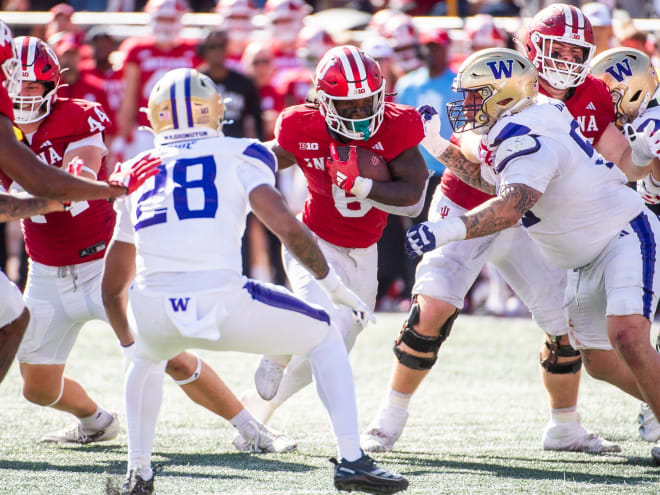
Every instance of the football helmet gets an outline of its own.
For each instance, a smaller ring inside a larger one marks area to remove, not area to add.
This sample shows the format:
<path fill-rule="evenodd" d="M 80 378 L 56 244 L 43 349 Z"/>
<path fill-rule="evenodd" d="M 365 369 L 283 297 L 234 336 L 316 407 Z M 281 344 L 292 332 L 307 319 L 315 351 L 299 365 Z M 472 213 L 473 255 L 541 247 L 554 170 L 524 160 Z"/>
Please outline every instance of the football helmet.
<path fill-rule="evenodd" d="M 538 75 L 531 63 L 524 55 L 516 51 L 504 48 L 492 48 L 479 51 L 468 57 L 460 67 L 452 87 L 453 92 L 462 93 L 463 99 L 447 103 L 447 113 L 454 132 L 473 131 L 477 134 L 485 134 L 499 118 L 506 114 L 514 114 L 533 103 L 538 93 Z"/>
<path fill-rule="evenodd" d="M 615 124 L 621 129 L 625 123 L 631 122 L 646 111 L 647 106 L 658 87 L 658 78 L 649 56 L 638 50 L 625 47 L 618 47 L 606 51 L 598 55 L 592 62 L 591 71 L 592 75 L 600 79 L 607 85 L 613 100 L 616 115 Z"/>
<path fill-rule="evenodd" d="M 251 0 L 220 0 L 217 5 L 215 10 L 222 16 L 220 27 L 227 30 L 231 35 L 231 39 L 240 42 L 248 42 L 254 27 L 252 19 L 257 13 L 257 8 Z"/>
<path fill-rule="evenodd" d="M 423 62 L 419 56 L 419 33 L 413 22 L 411 17 L 403 14 L 392 17 L 388 20 L 384 27 L 384 35 L 391 44 L 395 54 L 396 63 L 403 72 L 407 73 L 422 66 Z"/>
<path fill-rule="evenodd" d="M 10 28 L 4 22 L 0 20 L 0 65 L 2 68 L 2 72 L 0 75 L 0 82 L 5 88 L 12 99 L 16 97 L 21 89 L 21 66 L 20 61 Z"/>
<path fill-rule="evenodd" d="M 264 13 L 270 23 L 270 31 L 273 39 L 285 44 L 294 43 L 299 33 L 303 26 L 303 21 L 304 17 L 312 12 L 312 7 L 303 0 L 268 0 L 264 6 Z"/>
<path fill-rule="evenodd" d="M 174 41 L 179 35 L 183 29 L 183 25 L 181 20 L 183 16 L 189 9 L 186 0 L 149 0 L 144 8 L 145 12 L 149 14 L 152 33 L 157 42 L 166 43 Z"/>
<path fill-rule="evenodd" d="M 157 82 L 150 94 L 147 107 L 147 117 L 155 134 L 173 130 L 183 130 L 198 127 L 204 127 L 220 131 L 224 114 L 224 103 L 222 97 L 217 90 L 214 82 L 207 76 L 193 69 L 181 68 L 169 71 Z"/>
<path fill-rule="evenodd" d="M 527 36 L 525 46 L 528 57 L 536 68 L 543 79 L 554 88 L 562 90 L 580 85 L 585 79 L 588 72 L 590 62 L 595 52 L 595 46 L 593 30 L 590 22 L 579 8 L 564 4 L 553 4 L 540 11 L 532 20 L 527 30 Z M 580 47 L 583 53 L 582 62 L 561 60 L 552 44 L 557 42 L 564 43 Z"/>
<path fill-rule="evenodd" d="M 308 25 L 303 28 L 298 35 L 296 42 L 296 56 L 307 64 L 314 68 L 320 59 L 332 48 L 336 45 L 330 33 L 324 29 L 312 25 Z"/>
<path fill-rule="evenodd" d="M 507 45 L 507 37 L 505 33 L 495 25 L 493 17 L 487 14 L 478 14 L 467 19 L 465 25 L 465 31 L 471 47 L 474 50 L 486 48 L 505 48 Z"/>
<path fill-rule="evenodd" d="M 22 82 L 39 82 L 45 84 L 45 93 L 39 96 L 23 96 L 19 94 L 12 99 L 14 108 L 15 122 L 19 124 L 25 124 L 40 121 L 50 113 L 52 105 L 56 99 L 56 93 L 61 81 L 61 71 L 58 59 L 50 46 L 40 39 L 32 36 L 25 36 L 14 39 L 16 49 L 19 55 L 22 68 Z"/>
<path fill-rule="evenodd" d="M 314 77 L 314 83 L 320 110 L 328 127 L 337 133 L 352 140 L 367 140 L 377 132 L 383 120 L 385 105 L 384 99 L 385 93 L 385 81 L 378 64 L 375 60 L 354 46 L 343 45 L 330 49 L 321 60 L 316 69 Z M 360 119 L 351 119 L 340 116 L 335 105 L 336 101 L 357 100 L 372 97 L 372 114 L 368 117 Z"/>
<path fill-rule="evenodd" d="M 385 34 L 385 26 L 390 19 L 394 17 L 401 16 L 408 17 L 404 13 L 396 9 L 388 8 L 379 10 L 372 15 L 366 30 L 373 31 L 382 36 L 386 35 Z"/>

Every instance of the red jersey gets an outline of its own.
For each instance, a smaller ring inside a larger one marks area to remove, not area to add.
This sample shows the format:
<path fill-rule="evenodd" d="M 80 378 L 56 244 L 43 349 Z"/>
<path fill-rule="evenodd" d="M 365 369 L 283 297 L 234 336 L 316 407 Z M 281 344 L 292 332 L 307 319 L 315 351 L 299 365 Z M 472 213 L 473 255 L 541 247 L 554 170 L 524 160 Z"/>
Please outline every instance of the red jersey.
<path fill-rule="evenodd" d="M 578 123 L 582 134 L 592 142 L 596 144 L 609 124 L 614 121 L 615 113 L 610 93 L 605 83 L 589 74 L 584 82 L 576 88 L 565 103 L 568 109 Z M 460 206 L 469 210 L 481 204 L 492 197 L 466 184 L 453 174 L 449 169 L 445 169 L 441 181 L 441 191 L 450 200 Z M 543 88 L 539 87 L 540 93 L 547 95 L 548 94 Z M 457 143 L 452 137 L 452 142 Z"/>
<path fill-rule="evenodd" d="M 285 96 L 290 96 L 294 99 L 294 104 L 304 104 L 313 87 L 312 82 L 313 74 L 311 70 L 305 67 L 298 67 L 289 69 L 283 70 L 277 81 L 279 85 L 277 88 L 279 93 Z"/>
<path fill-rule="evenodd" d="M 114 122 L 107 111 L 109 106 L 107 96 L 104 87 L 104 81 L 90 73 L 81 73 L 79 78 L 74 84 L 64 84 L 58 88 L 57 95 L 62 98 L 70 98 L 82 99 L 100 104 L 103 110 L 109 118 L 106 126 L 105 133 L 109 135 L 114 134 L 115 130 Z"/>
<path fill-rule="evenodd" d="M 150 93 L 158 80 L 168 71 L 179 68 L 194 68 L 202 62 L 197 53 L 197 40 L 181 39 L 170 49 L 164 50 L 157 45 L 154 37 L 136 37 L 126 39 L 121 45 L 119 50 L 125 53 L 124 64 L 133 63 L 140 68 L 140 90 L 138 104 L 138 108 L 147 107 Z M 149 126 L 148 120 L 144 112 L 138 112 L 137 125 Z"/>
<path fill-rule="evenodd" d="M 7 92 L 6 88 L 0 84 L 0 114 L 5 115 L 13 122 L 14 118 L 13 109 L 13 103 Z"/>
<path fill-rule="evenodd" d="M 417 145 L 424 138 L 424 130 L 421 118 L 415 109 L 409 106 L 386 103 L 383 121 L 377 133 L 367 141 L 354 141 L 343 143 L 333 139 L 319 110 L 302 105 L 290 107 L 281 114 L 276 125 L 275 134 L 278 144 L 284 149 L 294 155 L 307 180 L 309 194 L 304 206 L 302 220 L 318 236 L 335 245 L 348 248 L 367 248 L 378 241 L 386 224 L 387 213 L 362 203 L 358 199 L 332 184 L 332 180 L 325 167 L 325 161 L 330 159 L 329 145 L 334 142 L 336 146 L 354 145 L 371 150 L 389 162 L 404 151 Z"/>
<path fill-rule="evenodd" d="M 27 252 L 31 259 L 48 266 L 67 266 L 102 258 L 112 235 L 115 221 L 115 214 L 111 203 L 105 200 L 75 202 L 71 211 L 63 212 L 55 212 L 22 220 L 22 226 Z M 51 112 L 43 121 L 32 137 L 28 147 L 47 165 L 61 167 L 65 151 L 70 144 L 103 131 L 108 123 L 108 118 L 99 104 L 77 99 L 58 98 L 53 105 Z M 103 163 L 98 175 L 99 180 L 107 179 L 107 170 Z M 0 178 L 7 190 L 12 181 L 3 173 Z"/>
<path fill-rule="evenodd" d="M 119 70 L 110 69 L 106 71 L 98 69 L 93 62 L 81 66 L 80 70 L 82 74 L 89 74 L 102 81 L 108 105 L 104 107 L 111 121 L 116 124 L 116 113 L 119 107 L 123 97 L 124 89 L 123 73 Z"/>

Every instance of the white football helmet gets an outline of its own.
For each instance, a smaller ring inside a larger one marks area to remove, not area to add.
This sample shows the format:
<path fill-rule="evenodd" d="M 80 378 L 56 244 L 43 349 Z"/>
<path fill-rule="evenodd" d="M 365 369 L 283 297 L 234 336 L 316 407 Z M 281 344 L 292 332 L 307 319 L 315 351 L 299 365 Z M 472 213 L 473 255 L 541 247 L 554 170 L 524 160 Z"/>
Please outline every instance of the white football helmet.
<path fill-rule="evenodd" d="M 152 33 L 157 42 L 164 43 L 173 42 L 180 34 L 183 28 L 182 19 L 183 15 L 189 10 L 186 0 L 149 0 L 145 6 L 145 12 L 149 14 Z"/>
<path fill-rule="evenodd" d="M 147 110 L 148 119 L 155 134 L 159 134 L 166 131 L 176 131 L 200 127 L 220 131 L 224 114 L 224 105 L 222 97 L 217 90 L 214 82 L 207 76 L 193 69 L 180 68 L 167 72 L 156 84 L 150 94 Z"/>
<path fill-rule="evenodd" d="M 285 44 L 293 43 L 295 42 L 299 32 L 303 27 L 303 21 L 304 17 L 312 12 L 312 8 L 303 0 L 267 0 L 264 9 L 264 13 L 270 24 L 270 32 L 273 39 Z"/>

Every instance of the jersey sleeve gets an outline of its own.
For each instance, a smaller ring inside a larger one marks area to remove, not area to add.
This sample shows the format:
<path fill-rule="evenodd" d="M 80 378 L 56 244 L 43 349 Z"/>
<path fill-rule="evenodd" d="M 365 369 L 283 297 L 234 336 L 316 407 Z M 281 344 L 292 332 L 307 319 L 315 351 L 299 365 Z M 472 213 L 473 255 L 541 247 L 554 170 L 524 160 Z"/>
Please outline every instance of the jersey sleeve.
<path fill-rule="evenodd" d="M 103 137 L 101 133 L 96 133 L 92 135 L 73 142 L 68 145 L 65 152 L 69 152 L 82 147 L 87 146 L 92 146 L 100 148 L 104 153 L 104 155 L 108 151 L 103 140 Z"/>
<path fill-rule="evenodd" d="M 242 154 L 242 158 L 245 164 L 239 167 L 237 172 L 239 180 L 248 194 L 255 187 L 265 184 L 275 187 L 275 175 L 277 167 L 275 155 L 261 143 L 255 141 L 244 149 Z"/>
<path fill-rule="evenodd" d="M 276 122 L 274 134 L 275 134 L 275 138 L 279 145 L 285 150 L 290 153 L 295 154 L 295 137 L 297 130 L 296 120 L 295 117 L 296 113 L 291 109 L 285 109 L 279 116 Z"/>
<path fill-rule="evenodd" d="M 610 123 L 614 122 L 615 118 L 615 110 L 610 93 L 604 82 L 598 79 L 594 79 L 594 99 L 596 100 L 594 103 L 597 110 L 596 119 L 598 130 L 593 140 L 594 144 L 598 142 Z"/>
<path fill-rule="evenodd" d="M 550 182 L 558 174 L 560 156 L 554 146 L 544 142 L 543 138 L 534 137 L 529 135 L 513 137 L 502 142 L 497 151 L 494 163 L 494 171 L 500 177 L 498 185 L 524 184 L 540 192 L 544 193 Z"/>
<path fill-rule="evenodd" d="M 116 214 L 116 219 L 115 226 L 112 238 L 114 240 L 134 244 L 134 232 L 130 220 L 130 205 L 129 198 L 126 196 L 115 199 L 114 206 Z"/>
<path fill-rule="evenodd" d="M 421 142 L 425 135 L 424 127 L 422 117 L 414 107 L 404 107 L 403 111 L 396 119 L 395 126 L 399 134 L 397 140 L 399 148 L 397 155 L 404 151 L 417 145 Z"/>

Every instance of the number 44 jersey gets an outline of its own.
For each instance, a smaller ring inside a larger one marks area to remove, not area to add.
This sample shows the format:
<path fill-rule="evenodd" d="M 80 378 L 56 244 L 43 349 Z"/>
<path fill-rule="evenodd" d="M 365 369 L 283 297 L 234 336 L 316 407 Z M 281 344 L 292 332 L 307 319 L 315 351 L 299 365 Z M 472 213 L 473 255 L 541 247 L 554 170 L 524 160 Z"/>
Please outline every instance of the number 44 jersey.
<path fill-rule="evenodd" d="M 137 281 L 141 282 L 156 273 L 195 272 L 224 270 L 242 275 L 241 242 L 250 205 L 248 195 L 254 188 L 264 184 L 274 186 L 276 165 L 275 155 L 256 140 L 224 137 L 209 129 L 197 128 L 188 130 L 189 138 L 164 144 L 169 136 L 167 131 L 156 136 L 156 148 L 141 154 L 127 163 L 129 165 L 146 154 L 159 155 L 163 161 L 158 174 L 148 180 L 133 193 L 116 201 L 117 221 L 114 240 L 135 244 L 137 251 Z"/>
<path fill-rule="evenodd" d="M 387 222 L 387 213 L 373 207 L 333 185 L 330 176 L 326 170 L 326 161 L 330 159 L 329 145 L 334 142 L 336 146 L 353 145 L 366 148 L 381 156 L 389 162 L 404 151 L 418 144 L 424 138 L 424 127 L 420 116 L 415 108 L 386 102 L 383 121 L 379 129 L 369 140 L 344 143 L 334 140 L 328 132 L 325 121 L 319 110 L 305 105 L 297 105 L 284 110 L 277 122 L 275 132 L 278 143 L 283 149 L 294 155 L 307 180 L 309 194 L 304 206 L 302 221 L 319 237 L 337 246 L 349 248 L 366 248 L 378 241 Z"/>

